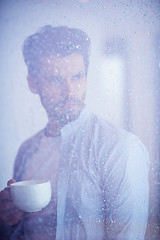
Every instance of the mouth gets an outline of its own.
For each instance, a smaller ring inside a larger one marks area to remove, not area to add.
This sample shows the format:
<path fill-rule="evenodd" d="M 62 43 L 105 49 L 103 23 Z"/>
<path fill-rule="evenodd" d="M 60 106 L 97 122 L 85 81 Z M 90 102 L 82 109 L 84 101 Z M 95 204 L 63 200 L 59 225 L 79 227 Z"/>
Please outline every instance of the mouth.
<path fill-rule="evenodd" d="M 78 99 L 74 98 L 69 98 L 65 99 L 62 101 L 58 103 L 57 108 L 58 108 L 61 107 L 59 108 L 64 107 L 77 107 L 77 106 L 81 107 L 82 106 L 82 102 Z"/>

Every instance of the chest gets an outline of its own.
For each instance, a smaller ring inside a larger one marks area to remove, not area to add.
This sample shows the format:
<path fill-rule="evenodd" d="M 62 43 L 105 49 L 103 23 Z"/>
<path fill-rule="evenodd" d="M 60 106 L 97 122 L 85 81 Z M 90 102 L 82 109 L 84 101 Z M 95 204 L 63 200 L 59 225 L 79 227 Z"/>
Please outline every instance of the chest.
<path fill-rule="evenodd" d="M 52 196 L 56 197 L 55 196 L 56 194 L 58 175 L 58 169 L 60 157 L 60 138 L 53 139 L 44 137 L 41 141 L 39 148 L 26 163 L 25 166 L 24 172 L 22 178 L 22 180 L 28 180 L 32 179 L 39 180 L 50 180 L 51 182 L 52 192 Z"/>

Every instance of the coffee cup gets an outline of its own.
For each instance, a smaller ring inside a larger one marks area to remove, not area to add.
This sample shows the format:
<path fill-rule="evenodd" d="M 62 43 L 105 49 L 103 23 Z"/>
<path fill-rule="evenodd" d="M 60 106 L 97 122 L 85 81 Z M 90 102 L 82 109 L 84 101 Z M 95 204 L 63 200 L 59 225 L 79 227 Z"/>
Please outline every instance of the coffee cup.
<path fill-rule="evenodd" d="M 12 183 L 10 186 L 10 191 L 12 200 L 14 205 L 21 210 L 25 212 L 32 212 L 39 211 L 48 205 L 51 199 L 51 185 L 50 181 L 34 180 L 30 180 L 28 181 L 24 181 Z"/>

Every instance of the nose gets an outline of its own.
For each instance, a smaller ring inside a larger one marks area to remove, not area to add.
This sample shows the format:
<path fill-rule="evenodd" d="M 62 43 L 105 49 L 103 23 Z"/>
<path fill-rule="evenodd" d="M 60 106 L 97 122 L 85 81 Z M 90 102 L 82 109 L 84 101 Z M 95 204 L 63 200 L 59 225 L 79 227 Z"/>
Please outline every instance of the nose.
<path fill-rule="evenodd" d="M 72 96 L 73 90 L 73 84 L 70 78 L 66 78 L 63 84 L 63 91 L 66 97 L 67 96 L 68 98 L 68 96 Z"/>

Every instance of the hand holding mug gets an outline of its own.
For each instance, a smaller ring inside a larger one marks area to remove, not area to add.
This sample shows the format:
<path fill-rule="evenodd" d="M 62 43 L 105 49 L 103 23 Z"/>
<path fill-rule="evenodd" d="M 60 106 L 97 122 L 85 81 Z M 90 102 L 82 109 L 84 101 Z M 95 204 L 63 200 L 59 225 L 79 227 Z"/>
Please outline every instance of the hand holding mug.
<path fill-rule="evenodd" d="M 22 216 L 22 211 L 17 208 L 13 203 L 10 192 L 10 187 L 6 187 L 5 189 L 0 192 L 0 220 L 1 220 L 6 224 L 12 225 L 16 224 L 21 220 Z M 9 186 L 13 183 L 17 182 L 13 179 L 10 179 L 7 184 Z"/>

